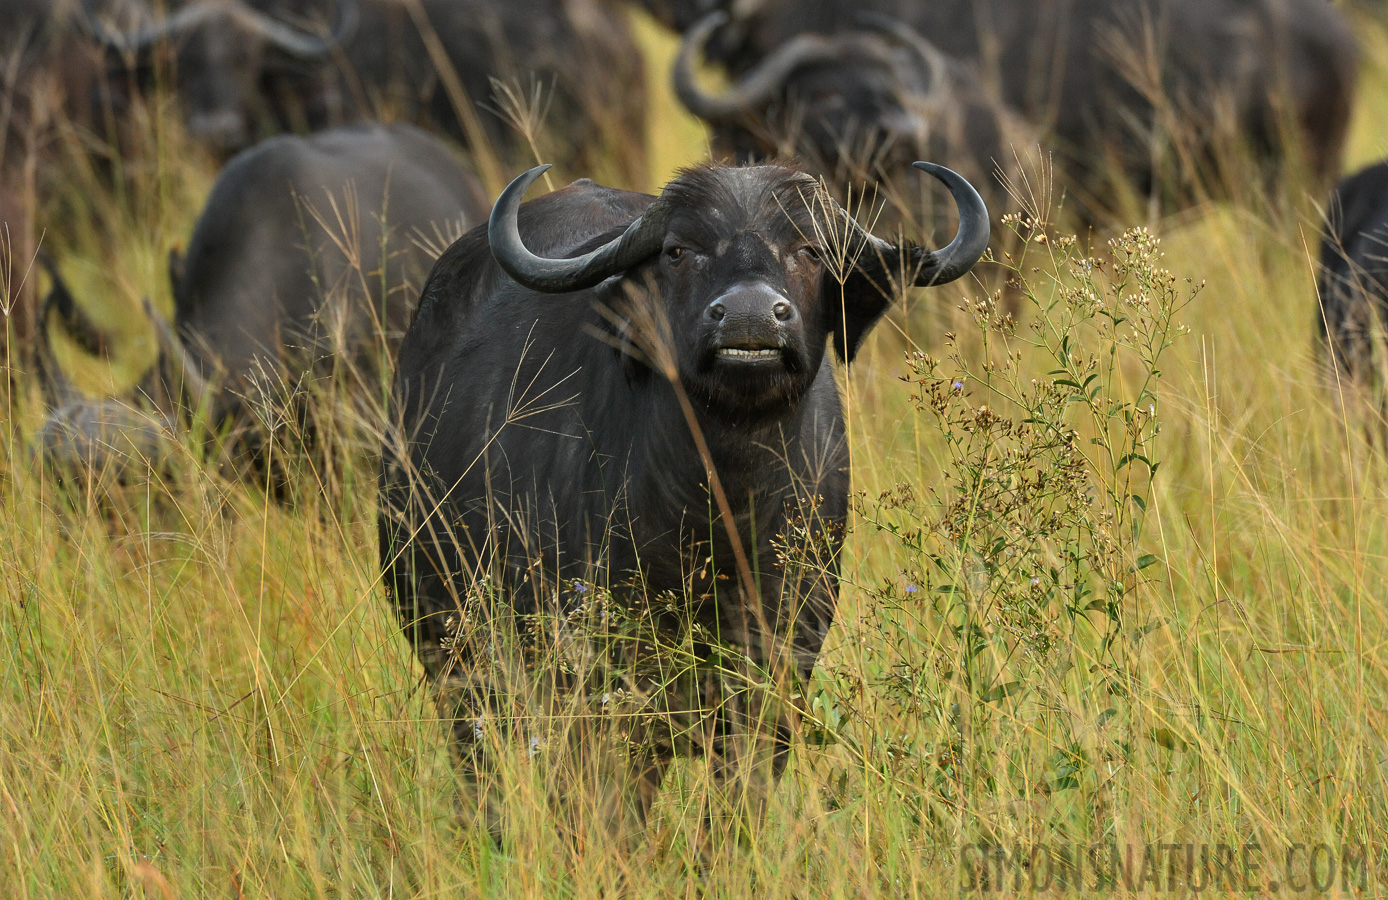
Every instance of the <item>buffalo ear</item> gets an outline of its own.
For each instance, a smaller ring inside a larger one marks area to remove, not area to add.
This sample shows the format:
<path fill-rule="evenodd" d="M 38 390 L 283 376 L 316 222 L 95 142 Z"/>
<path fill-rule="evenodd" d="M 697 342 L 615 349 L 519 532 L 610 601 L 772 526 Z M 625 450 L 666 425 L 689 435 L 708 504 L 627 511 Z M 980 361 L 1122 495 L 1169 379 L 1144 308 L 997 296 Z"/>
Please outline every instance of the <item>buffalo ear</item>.
<path fill-rule="evenodd" d="M 893 284 L 879 272 L 870 274 L 860 268 L 847 273 L 847 277 L 842 283 L 831 277 L 825 276 L 821 294 L 822 304 L 837 355 L 846 365 L 854 360 L 867 334 L 886 312 L 897 292 Z"/>

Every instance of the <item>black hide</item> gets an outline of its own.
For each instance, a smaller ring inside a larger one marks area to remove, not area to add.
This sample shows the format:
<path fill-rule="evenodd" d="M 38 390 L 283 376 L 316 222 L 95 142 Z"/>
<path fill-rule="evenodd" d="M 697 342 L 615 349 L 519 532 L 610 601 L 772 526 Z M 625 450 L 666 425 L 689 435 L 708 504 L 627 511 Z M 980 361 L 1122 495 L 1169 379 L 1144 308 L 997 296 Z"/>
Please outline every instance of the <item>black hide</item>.
<path fill-rule="evenodd" d="M 307 137 L 275 137 L 235 157 L 220 174 L 181 259 L 174 266 L 175 327 L 197 372 L 213 388 L 208 409 L 214 422 L 238 413 L 250 385 L 264 374 L 281 377 L 291 389 L 306 372 L 328 366 L 375 372 L 406 330 L 417 289 L 435 258 L 428 245 L 440 246 L 485 215 L 485 201 L 475 178 L 443 143 L 412 126 L 362 126 L 332 130 Z"/>
<path fill-rule="evenodd" d="M 835 611 L 838 563 L 848 505 L 849 455 L 831 355 L 851 359 L 894 293 L 869 247 L 858 268 L 833 278 L 823 234 L 843 232 L 842 214 L 808 175 L 784 167 L 698 168 L 683 172 L 657 199 L 580 182 L 520 206 L 518 232 L 529 252 L 549 259 L 572 258 L 607 246 L 637 219 L 651 226 L 648 255 L 589 288 L 549 294 L 519 285 L 499 267 L 483 228 L 464 236 L 436 264 L 400 353 L 382 471 L 381 550 L 387 588 L 425 666 L 437 678 L 451 665 L 448 630 L 486 583 L 516 612 L 558 614 L 583 598 L 574 580 L 606 586 L 627 599 L 670 593 L 698 623 L 775 671 L 804 679 L 814 666 Z M 970 247 L 940 281 L 961 276 L 984 249 L 987 212 L 967 184 L 974 236 L 950 245 Z M 757 587 L 749 594 L 721 510 L 724 498 Z M 812 535 L 811 564 L 789 568 L 777 548 L 798 543 L 798 535 Z M 508 189 L 492 214 L 492 234 L 504 227 Z M 936 257 L 914 247 L 910 258 L 930 269 Z"/>
<path fill-rule="evenodd" d="M 476 179 L 444 143 L 411 125 L 337 128 L 308 137 L 276 137 L 236 156 L 218 176 L 184 254 L 172 253 L 170 269 L 175 305 L 173 329 L 145 302 L 161 350 L 159 360 L 127 402 L 83 397 L 47 355 L 41 357 L 51 416 L 42 441 L 72 469 L 92 468 L 99 448 L 116 434 L 141 447 L 152 444 L 154 432 L 126 412 L 150 407 L 148 418 L 166 432 L 192 408 L 202 411 L 217 443 L 240 465 L 259 452 L 264 436 L 262 411 L 304 413 L 299 398 L 310 379 L 329 374 L 341 380 L 363 412 L 379 414 L 381 378 L 407 326 L 419 290 L 438 251 L 485 215 L 485 199 Z M 58 327 L 87 352 L 106 356 L 116 341 L 89 318 L 52 268 L 55 285 L 45 305 L 47 327 Z M 121 452 L 99 468 L 118 469 L 129 453 Z M 120 478 L 138 480 L 138 471 Z"/>
<path fill-rule="evenodd" d="M 623 174 L 637 180 L 644 175 L 644 76 L 639 53 L 621 11 L 605 0 L 418 0 L 417 12 L 400 0 L 235 0 L 307 44 L 331 42 L 331 49 L 311 53 L 291 52 L 248 23 L 249 16 L 222 12 L 197 19 L 155 41 L 140 41 L 138 50 L 126 46 L 141 34 L 158 33 L 189 10 L 210 5 L 208 0 L 147 4 L 141 0 L 85 0 L 103 24 L 113 70 L 140 87 L 153 88 L 161 78 L 176 86 L 189 132 L 208 147 L 227 155 L 275 132 L 317 129 L 359 120 L 410 121 L 469 144 L 482 137 L 503 158 L 530 148 L 502 112 L 509 104 L 496 83 L 515 87 L 541 118 L 539 142 L 577 165 L 593 165 L 615 156 Z"/>
<path fill-rule="evenodd" d="M 863 13 L 878 13 L 902 23 L 954 61 L 967 64 L 987 92 L 1030 123 L 1069 180 L 1069 187 L 1087 212 L 1106 212 L 1116 183 L 1128 182 L 1142 195 L 1171 188 L 1171 178 L 1187 182 L 1169 199 L 1183 202 L 1219 186 L 1211 165 L 1230 140 L 1246 143 L 1274 179 L 1286 175 L 1287 135 L 1301 146 L 1313 177 L 1327 184 L 1338 170 L 1356 83 L 1357 42 L 1343 15 L 1325 0 L 859 0 L 764 0 L 754 3 L 708 2 L 696 4 L 649 4 L 670 23 L 685 29 L 694 23 L 693 9 L 723 8 L 735 19 L 713 34 L 708 57 L 739 79 L 797 35 L 818 34 L 839 42 L 863 31 Z M 938 114 L 931 130 L 914 133 L 897 125 L 927 85 L 895 48 L 891 64 L 871 62 L 849 47 L 841 58 L 795 68 L 775 100 L 742 118 L 714 122 L 716 139 L 741 158 L 763 157 L 780 149 L 767 140 L 766 128 L 797 106 L 806 114 L 806 135 L 819 156 L 835 159 L 845 133 L 878 134 L 878 144 L 931 142 L 953 126 L 967 139 L 966 147 L 990 152 L 993 127 L 975 111 L 977 91 Z M 1234 174 L 1248 178 L 1248 164 L 1236 158 Z M 1160 94 L 1170 109 L 1158 111 L 1153 94 Z M 1190 179 L 1206 181 L 1192 191 Z"/>
<path fill-rule="evenodd" d="M 1320 335 L 1338 370 L 1365 383 L 1380 381 L 1383 359 L 1375 361 L 1374 345 L 1383 340 L 1384 321 L 1388 321 L 1388 162 L 1380 162 L 1344 179 L 1331 195 L 1326 230 L 1322 237 L 1319 287 L 1322 310 L 1317 316 Z"/>

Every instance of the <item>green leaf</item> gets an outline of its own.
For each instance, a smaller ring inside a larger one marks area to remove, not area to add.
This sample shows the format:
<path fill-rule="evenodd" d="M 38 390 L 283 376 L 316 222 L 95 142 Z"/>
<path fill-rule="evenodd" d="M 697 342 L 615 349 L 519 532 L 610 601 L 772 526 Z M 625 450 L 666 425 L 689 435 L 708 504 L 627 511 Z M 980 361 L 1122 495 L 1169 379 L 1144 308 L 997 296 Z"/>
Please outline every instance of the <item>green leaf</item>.
<path fill-rule="evenodd" d="M 1140 570 L 1157 563 L 1159 560 L 1157 556 L 1153 554 L 1146 554 L 1138 558 L 1135 565 L 1135 570 Z"/>
<path fill-rule="evenodd" d="M 1135 461 L 1139 461 L 1148 466 L 1149 470 L 1151 469 L 1151 463 L 1145 456 L 1135 453 L 1129 453 L 1121 456 L 1115 467 L 1115 472 L 1119 472 L 1126 466 Z"/>
<path fill-rule="evenodd" d="M 1158 617 L 1133 630 L 1131 641 L 1136 644 L 1145 636 L 1165 624 L 1165 618 Z"/>
<path fill-rule="evenodd" d="M 1168 750 L 1175 751 L 1184 750 L 1187 746 L 1185 742 L 1175 735 L 1171 730 L 1164 728 L 1157 728 L 1152 731 L 1149 736 L 1156 744 Z"/>
<path fill-rule="evenodd" d="M 1024 689 L 1025 685 L 1017 680 L 996 686 L 985 693 L 980 698 L 981 702 L 990 703 L 996 702 L 1004 699 Z"/>

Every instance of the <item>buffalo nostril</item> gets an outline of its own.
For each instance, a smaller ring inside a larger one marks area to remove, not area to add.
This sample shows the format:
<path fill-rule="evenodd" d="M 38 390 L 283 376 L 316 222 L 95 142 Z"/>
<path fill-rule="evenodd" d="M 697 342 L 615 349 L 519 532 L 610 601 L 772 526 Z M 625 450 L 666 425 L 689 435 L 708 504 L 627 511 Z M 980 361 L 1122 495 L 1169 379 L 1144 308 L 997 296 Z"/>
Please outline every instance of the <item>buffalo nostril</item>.
<path fill-rule="evenodd" d="M 707 313 L 714 321 L 720 321 L 725 318 L 727 311 L 725 305 L 719 302 L 713 302 L 708 308 Z"/>
<path fill-rule="evenodd" d="M 781 321 L 785 321 L 791 318 L 794 312 L 793 306 L 788 302 L 784 300 L 778 300 L 773 306 L 773 312 L 776 318 Z"/>

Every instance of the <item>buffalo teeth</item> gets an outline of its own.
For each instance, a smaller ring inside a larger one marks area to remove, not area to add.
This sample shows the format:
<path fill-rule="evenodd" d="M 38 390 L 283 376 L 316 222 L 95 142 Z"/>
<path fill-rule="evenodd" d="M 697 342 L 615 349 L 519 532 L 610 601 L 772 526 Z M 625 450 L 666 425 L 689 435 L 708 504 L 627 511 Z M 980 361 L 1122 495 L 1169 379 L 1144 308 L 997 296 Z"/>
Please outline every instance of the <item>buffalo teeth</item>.
<path fill-rule="evenodd" d="M 767 348 L 752 350 L 737 348 L 720 348 L 718 352 L 720 356 L 740 358 L 768 358 L 780 356 L 781 352 L 779 348 Z"/>

